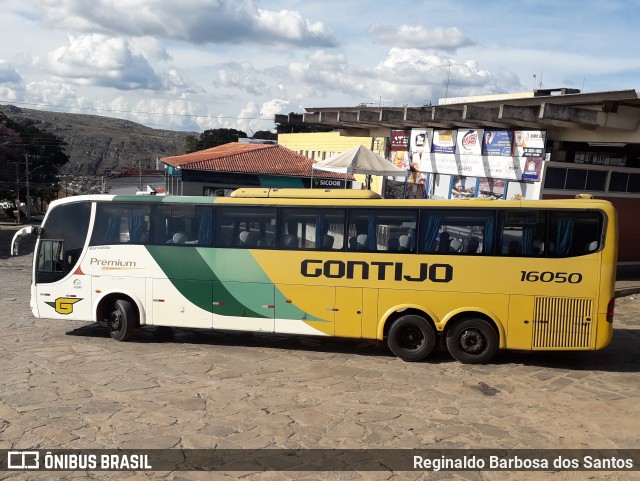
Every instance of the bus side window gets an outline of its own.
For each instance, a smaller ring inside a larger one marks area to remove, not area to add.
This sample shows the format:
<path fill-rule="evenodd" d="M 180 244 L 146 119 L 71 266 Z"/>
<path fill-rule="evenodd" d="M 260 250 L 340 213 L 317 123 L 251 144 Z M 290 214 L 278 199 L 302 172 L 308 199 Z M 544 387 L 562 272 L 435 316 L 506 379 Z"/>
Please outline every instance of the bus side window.
<path fill-rule="evenodd" d="M 96 219 L 90 245 L 105 245 L 126 243 L 139 244 L 147 243 L 149 239 L 150 211 L 150 206 L 139 203 L 126 204 L 116 203 L 98 203 L 96 207 Z"/>
<path fill-rule="evenodd" d="M 532 209 L 523 211 L 500 211 L 498 217 L 500 246 L 499 244 L 497 255 L 519 257 L 540 257 L 547 256 L 545 246 L 547 231 L 547 212 L 545 211 Z"/>
<path fill-rule="evenodd" d="M 420 253 L 427 253 L 469 255 L 487 255 L 493 252 L 495 233 L 495 215 L 494 211 L 475 209 L 457 209 L 453 210 L 441 209 L 426 209 L 421 212 L 420 223 L 420 238 L 418 242 Z"/>
<path fill-rule="evenodd" d="M 152 244 L 161 244 L 200 245 L 208 246 L 212 244 L 213 236 L 213 208 L 209 206 L 197 206 L 185 204 L 165 204 L 153 206 Z"/>
<path fill-rule="evenodd" d="M 343 209 L 328 208 L 302 208 L 286 207 L 281 209 L 279 227 L 279 238 L 278 249 L 298 249 L 305 250 L 309 249 L 322 250 L 342 250 L 344 241 L 344 223 L 345 215 Z"/>
<path fill-rule="evenodd" d="M 412 252 L 416 249 L 413 242 L 417 226 L 417 211 L 411 210 L 380 209 L 376 211 L 365 209 L 352 209 L 349 213 L 348 235 L 349 239 L 348 250 L 363 251 Z"/>
<path fill-rule="evenodd" d="M 266 249 L 274 247 L 276 236 L 276 209 L 271 207 L 253 206 L 225 206 L 216 208 L 216 217 L 214 237 L 217 247 L 227 247 L 261 249 Z"/>
<path fill-rule="evenodd" d="M 599 250 L 604 222 L 601 213 L 596 211 L 578 212 L 580 211 L 557 211 L 551 210 L 549 216 L 549 243 L 550 247 L 549 252 L 549 257 L 558 257 L 579 256 L 589 254 Z"/>

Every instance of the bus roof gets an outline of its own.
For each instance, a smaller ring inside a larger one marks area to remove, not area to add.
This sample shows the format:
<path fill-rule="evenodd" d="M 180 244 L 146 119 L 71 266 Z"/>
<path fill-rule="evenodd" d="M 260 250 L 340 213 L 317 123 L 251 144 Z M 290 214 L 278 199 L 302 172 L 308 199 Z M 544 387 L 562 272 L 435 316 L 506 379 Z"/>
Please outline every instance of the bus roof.
<path fill-rule="evenodd" d="M 53 201 L 51 207 L 67 203 L 85 201 L 95 202 L 106 201 L 145 203 L 181 203 L 207 205 L 218 204 L 233 204 L 237 205 L 249 203 L 255 204 L 292 205 L 336 205 L 335 200 L 341 200 L 340 205 L 350 206 L 365 205 L 373 207 L 410 207 L 453 208 L 457 207 L 486 209 L 503 208 L 545 208 L 568 209 L 601 209 L 609 212 L 614 208 L 610 202 L 602 199 L 584 198 L 529 200 L 497 200 L 476 198 L 464 199 L 384 199 L 374 191 L 343 189 L 312 189 L 242 188 L 234 191 L 230 197 L 155 195 L 115 195 L 101 194 L 73 196 Z"/>
<path fill-rule="evenodd" d="M 285 189 L 275 188 L 268 189 L 256 188 L 240 188 L 231 193 L 231 197 L 236 198 L 280 198 L 303 199 L 382 199 L 380 195 L 370 190 L 336 189 L 321 189 L 289 188 Z"/>

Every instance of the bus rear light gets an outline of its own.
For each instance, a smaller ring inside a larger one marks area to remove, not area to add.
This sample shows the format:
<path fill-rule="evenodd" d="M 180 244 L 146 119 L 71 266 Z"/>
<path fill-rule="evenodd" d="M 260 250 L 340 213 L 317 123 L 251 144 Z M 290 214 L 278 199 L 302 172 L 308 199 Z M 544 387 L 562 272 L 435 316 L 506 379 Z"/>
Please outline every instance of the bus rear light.
<path fill-rule="evenodd" d="M 607 322 L 611 323 L 613 322 L 615 303 L 615 298 L 612 298 L 609 303 L 607 309 Z"/>

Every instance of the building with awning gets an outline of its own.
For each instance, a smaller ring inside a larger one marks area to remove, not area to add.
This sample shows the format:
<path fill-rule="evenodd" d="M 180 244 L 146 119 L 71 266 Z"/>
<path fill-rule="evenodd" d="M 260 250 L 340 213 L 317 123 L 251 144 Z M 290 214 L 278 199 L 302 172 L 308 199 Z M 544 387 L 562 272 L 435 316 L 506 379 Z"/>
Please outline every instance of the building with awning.
<path fill-rule="evenodd" d="M 314 160 L 279 145 L 267 144 L 229 143 L 219 146 L 178 156 L 160 158 L 166 172 L 166 189 L 169 194 L 178 195 L 190 195 L 223 196 L 240 187 L 251 187 L 308 188 L 312 187 L 335 188 L 343 188 L 350 185 L 354 176 L 331 172 L 319 172 L 312 169 Z"/>

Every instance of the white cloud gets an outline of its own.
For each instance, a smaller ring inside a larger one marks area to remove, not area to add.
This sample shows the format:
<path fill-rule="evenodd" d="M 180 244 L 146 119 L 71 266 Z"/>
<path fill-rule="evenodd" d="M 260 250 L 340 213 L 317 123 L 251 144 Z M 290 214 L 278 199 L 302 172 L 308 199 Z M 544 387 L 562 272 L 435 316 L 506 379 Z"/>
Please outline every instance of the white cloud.
<path fill-rule="evenodd" d="M 287 100 L 277 98 L 279 99 L 273 99 L 266 102 L 261 106 L 260 113 L 261 117 L 266 118 L 273 118 L 277 114 L 286 113 L 289 106 L 291 102 Z"/>
<path fill-rule="evenodd" d="M 315 102 L 315 106 L 322 105 L 322 98 L 341 97 L 351 99 L 351 104 L 369 101 L 381 102 L 385 105 L 420 105 L 427 101 L 435 103 L 440 97 L 456 95 L 470 95 L 480 93 L 491 93 L 520 90 L 520 84 L 505 68 L 497 79 L 491 72 L 480 68 L 477 62 L 473 60 L 463 61 L 418 49 L 391 48 L 382 60 L 372 69 L 347 63 L 330 63 L 333 56 L 329 58 L 321 54 L 309 55 L 306 62 L 293 63 L 289 66 L 288 77 L 291 81 L 288 90 L 293 97 L 298 98 L 306 105 Z"/>
<path fill-rule="evenodd" d="M 254 122 L 258 115 L 258 105 L 254 102 L 248 102 L 245 106 L 239 113 L 235 120 L 228 123 L 233 126 L 232 128 L 246 132 L 250 136 L 252 135 L 251 131 L 256 129 L 251 128 Z"/>
<path fill-rule="evenodd" d="M 490 72 L 479 68 L 477 62 L 470 60 L 465 61 L 443 57 L 434 53 L 429 53 L 416 49 L 410 49 L 392 48 L 388 53 L 387 57 L 374 68 L 380 81 L 381 97 L 391 99 L 394 103 L 415 105 L 426 101 L 437 102 L 438 97 L 502 92 L 504 87 L 498 85 Z"/>
<path fill-rule="evenodd" d="M 209 112 L 202 102 L 198 102 L 188 99 L 165 99 L 160 97 L 146 98 L 135 98 L 131 99 L 121 96 L 108 103 L 111 109 L 123 112 L 131 112 L 122 116 L 143 124 L 158 128 L 191 131 L 207 130 L 213 125 L 209 116 Z"/>
<path fill-rule="evenodd" d="M 369 28 L 369 34 L 382 43 L 395 47 L 425 49 L 433 49 L 451 51 L 464 47 L 470 46 L 476 43 L 466 36 L 457 27 L 445 28 L 430 28 L 420 25 L 402 25 L 398 26 L 375 24 Z"/>
<path fill-rule="evenodd" d="M 46 80 L 45 81 L 31 82 L 26 85 L 25 94 L 29 101 L 36 105 L 41 104 L 47 108 L 47 106 L 59 107 L 63 106 L 68 108 L 72 111 L 81 107 L 76 90 L 70 85 L 56 81 Z"/>
<path fill-rule="evenodd" d="M 220 66 L 217 73 L 217 77 L 213 82 L 216 87 L 239 89 L 250 94 L 257 95 L 263 92 L 267 89 L 267 85 L 259 78 L 260 73 L 256 70 L 250 62 L 246 61 L 244 62 L 230 62 Z"/>
<path fill-rule="evenodd" d="M 118 33 L 130 36 L 149 36 L 186 41 L 198 44 L 211 43 L 289 44 L 297 47 L 314 46 L 335 46 L 337 42 L 322 22 L 313 22 L 304 18 L 297 12 L 286 10 L 274 11 L 256 8 L 251 0 L 240 2 L 229 0 L 191 0 L 187 3 L 178 1 L 134 0 L 93 0 L 89 2 L 77 0 L 39 0 L 46 22 L 50 27 L 82 32 Z"/>
<path fill-rule="evenodd" d="M 120 38 L 112 38 L 101 35 L 84 35 L 75 37 L 70 37 L 68 45 L 56 49 L 49 53 L 45 67 L 53 74 L 69 81 L 83 85 L 90 85 L 108 87 L 122 90 L 139 89 L 163 89 L 162 81 L 148 62 L 143 56 L 134 52 L 127 40 Z"/>

